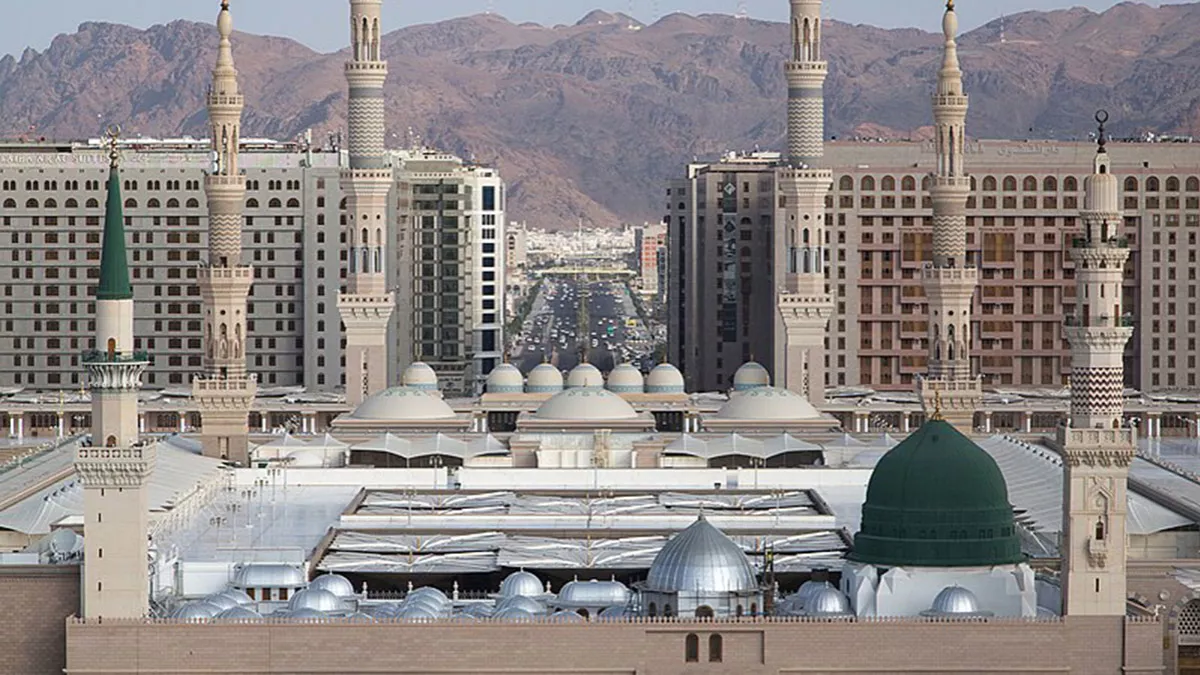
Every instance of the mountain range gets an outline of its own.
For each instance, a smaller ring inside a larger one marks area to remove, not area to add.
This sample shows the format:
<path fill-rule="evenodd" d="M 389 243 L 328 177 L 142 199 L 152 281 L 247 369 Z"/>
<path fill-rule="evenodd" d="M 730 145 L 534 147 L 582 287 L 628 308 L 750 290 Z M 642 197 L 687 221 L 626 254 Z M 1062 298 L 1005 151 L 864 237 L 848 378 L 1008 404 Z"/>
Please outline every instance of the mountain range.
<path fill-rule="evenodd" d="M 683 174 L 685 163 L 733 149 L 780 148 L 785 132 L 783 65 L 789 50 L 786 24 L 723 16 L 671 14 L 648 26 L 623 15 L 594 11 L 574 25 L 515 24 L 491 13 L 401 29 L 385 36 L 384 50 L 391 72 L 387 87 L 389 145 L 402 146 L 411 131 L 425 143 L 497 166 L 509 182 L 509 218 L 551 229 L 660 219 L 664 180 Z M 1069 138 L 1087 133 L 1096 108 L 1109 109 L 1117 135 L 1145 132 L 1200 134 L 1200 8 L 1200 4 L 1149 6 L 1125 2 L 1099 14 L 1082 8 L 1017 14 L 970 31 L 960 37 L 960 53 L 971 105 L 968 127 L 973 136 L 994 138 Z M 205 93 L 215 55 L 215 30 L 209 25 L 179 21 L 142 30 L 116 24 L 84 23 L 74 33 L 57 36 L 47 49 L 0 58 L 0 136 L 66 138 L 94 137 L 111 121 L 145 136 L 206 135 Z M 827 84 L 827 134 L 917 137 L 930 122 L 930 95 L 941 58 L 942 36 L 913 29 L 886 29 L 832 22 L 825 29 L 823 46 L 832 73 Z M 341 70 L 348 53 L 320 54 L 291 39 L 237 33 L 235 55 L 247 101 L 243 135 L 291 139 L 311 128 L 317 140 L 346 127 L 346 87 Z"/>

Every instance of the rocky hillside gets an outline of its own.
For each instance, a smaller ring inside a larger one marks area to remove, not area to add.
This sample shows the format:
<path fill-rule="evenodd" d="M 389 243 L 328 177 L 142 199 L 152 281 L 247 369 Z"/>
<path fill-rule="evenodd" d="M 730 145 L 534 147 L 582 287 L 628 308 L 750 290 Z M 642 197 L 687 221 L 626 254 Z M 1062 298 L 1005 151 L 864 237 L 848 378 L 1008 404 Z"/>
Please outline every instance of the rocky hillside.
<path fill-rule="evenodd" d="M 498 165 L 511 184 L 511 216 L 545 227 L 573 226 L 578 217 L 596 225 L 661 217 L 661 185 L 688 161 L 730 149 L 778 148 L 783 138 L 785 25 L 716 15 L 670 15 L 650 26 L 639 26 L 625 16 L 594 12 L 573 26 L 517 25 L 491 14 L 402 29 L 387 36 L 389 131 L 399 145 L 410 127 L 433 144 Z M 1200 14 L 1200 4 L 1149 6 L 1126 3 L 1100 14 L 1081 9 L 1008 16 L 1003 43 L 997 22 L 962 36 L 962 58 L 972 102 L 970 129 L 974 135 L 993 137 L 1072 137 L 1087 131 L 1095 108 L 1109 108 L 1118 134 L 1150 130 L 1200 135 Z M 0 134 L 68 138 L 95 135 L 103 124 L 116 120 L 132 131 L 148 135 L 204 134 L 203 94 L 215 54 L 215 33 L 209 25 L 177 22 L 144 30 L 102 23 L 84 23 L 74 34 L 58 36 L 46 50 L 0 59 Z M 909 135 L 930 121 L 928 96 L 938 65 L 941 37 L 916 30 L 889 30 L 832 23 L 824 35 L 832 73 L 827 90 L 830 134 Z M 319 139 L 345 126 L 345 85 L 340 67 L 347 54 L 320 54 L 288 39 L 237 34 L 235 53 L 248 97 L 247 134 L 290 139 L 310 127 Z"/>

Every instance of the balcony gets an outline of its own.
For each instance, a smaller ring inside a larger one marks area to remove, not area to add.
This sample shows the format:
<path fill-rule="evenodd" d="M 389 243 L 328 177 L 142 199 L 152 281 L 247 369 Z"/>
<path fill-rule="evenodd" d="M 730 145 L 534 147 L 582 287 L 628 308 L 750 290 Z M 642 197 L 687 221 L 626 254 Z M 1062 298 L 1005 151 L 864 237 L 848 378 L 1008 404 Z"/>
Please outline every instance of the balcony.
<path fill-rule="evenodd" d="M 117 352 L 111 353 L 98 350 L 87 350 L 81 353 L 82 363 L 87 364 L 93 363 L 98 364 L 144 363 L 148 363 L 150 359 L 149 353 L 144 351 L 128 352 Z"/>
<path fill-rule="evenodd" d="M 1103 241 L 1090 242 L 1084 237 L 1076 237 L 1071 240 L 1072 248 L 1088 248 L 1092 247 L 1099 248 L 1116 248 L 1125 249 L 1129 247 L 1128 239 L 1124 237 L 1113 237 Z"/>
<path fill-rule="evenodd" d="M 1131 315 L 1124 315 L 1115 319 L 1108 315 L 1103 315 L 1099 317 L 1093 317 L 1087 322 L 1083 321 L 1082 317 L 1075 315 L 1068 315 L 1064 320 L 1066 327 L 1099 327 L 1103 328 L 1112 327 L 1123 327 L 1130 328 L 1135 327 L 1135 318 Z"/>

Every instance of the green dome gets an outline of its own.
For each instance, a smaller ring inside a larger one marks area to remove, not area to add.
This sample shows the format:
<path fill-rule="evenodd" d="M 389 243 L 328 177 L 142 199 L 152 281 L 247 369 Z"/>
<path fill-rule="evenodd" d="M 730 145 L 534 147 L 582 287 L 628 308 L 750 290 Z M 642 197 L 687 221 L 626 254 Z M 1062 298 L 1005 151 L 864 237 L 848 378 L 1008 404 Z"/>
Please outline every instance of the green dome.
<path fill-rule="evenodd" d="M 1002 565 L 1020 562 L 1023 558 L 1004 477 L 992 457 L 944 420 L 932 419 L 882 457 L 872 473 L 863 510 L 861 529 L 856 535 L 850 560 L 883 566 L 964 567 Z"/>

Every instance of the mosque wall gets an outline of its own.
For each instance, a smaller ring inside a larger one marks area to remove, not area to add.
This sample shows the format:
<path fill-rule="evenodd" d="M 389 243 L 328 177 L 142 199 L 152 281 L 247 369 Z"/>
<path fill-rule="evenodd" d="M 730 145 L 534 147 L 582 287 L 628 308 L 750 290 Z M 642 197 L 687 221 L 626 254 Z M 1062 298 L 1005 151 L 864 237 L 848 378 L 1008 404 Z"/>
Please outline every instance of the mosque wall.
<path fill-rule="evenodd" d="M 0 565 L 0 672 L 27 675 L 49 675 L 62 672 L 66 664 L 66 643 L 65 624 L 67 617 L 77 613 L 80 605 L 80 567 L 72 565 Z"/>
<path fill-rule="evenodd" d="M 618 623 L 352 623 L 336 621 L 302 624 L 276 622 L 195 624 L 171 621 L 71 620 L 67 626 L 68 674 L 169 673 L 344 673 L 348 667 L 359 673 L 449 674 L 584 673 L 591 675 L 652 675 L 686 673 L 736 673 L 747 675 L 914 672 L 964 673 L 1085 673 L 1089 675 L 1162 672 L 1161 626 L 1157 621 L 1102 617 L 1070 617 L 1051 620 L 932 621 L 904 619 L 851 622 L 842 620 L 745 620 L 737 622 L 694 622 L 645 619 Z M 689 662 L 689 636 L 694 636 L 696 662 Z M 713 636 L 719 636 L 719 661 L 713 661 Z"/>

